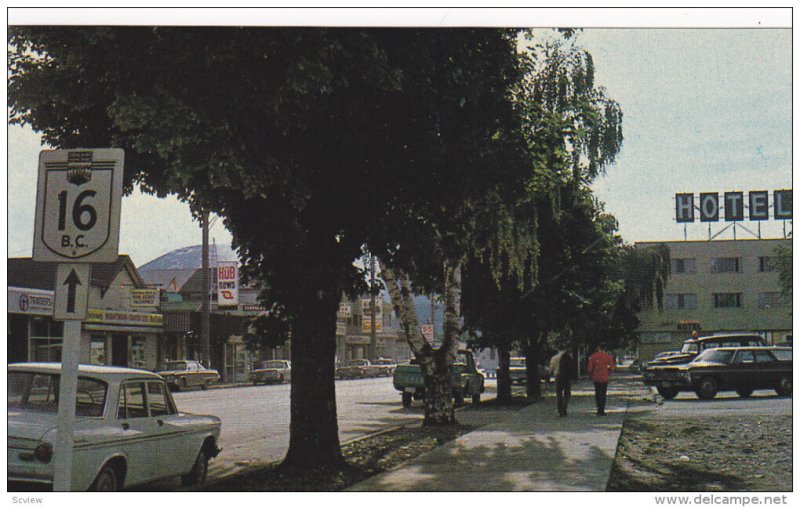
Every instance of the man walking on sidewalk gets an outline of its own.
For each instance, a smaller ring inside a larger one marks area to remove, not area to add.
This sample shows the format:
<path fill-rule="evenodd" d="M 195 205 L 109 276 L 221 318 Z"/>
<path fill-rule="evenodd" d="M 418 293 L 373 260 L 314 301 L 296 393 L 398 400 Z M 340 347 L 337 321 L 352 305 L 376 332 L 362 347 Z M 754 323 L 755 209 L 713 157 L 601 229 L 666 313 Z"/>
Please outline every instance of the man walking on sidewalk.
<path fill-rule="evenodd" d="M 590 356 L 588 363 L 587 370 L 591 377 L 595 388 L 595 397 L 597 409 L 597 415 L 602 416 L 606 415 L 605 411 L 607 388 L 610 374 L 614 369 L 614 359 L 610 354 L 606 353 L 604 344 L 600 343 L 597 347 L 596 352 Z"/>
<path fill-rule="evenodd" d="M 551 359 L 550 366 L 551 373 L 555 378 L 555 385 L 558 413 L 561 418 L 567 415 L 567 408 L 571 395 L 572 357 L 568 350 L 568 346 L 562 345 L 559 352 Z"/>

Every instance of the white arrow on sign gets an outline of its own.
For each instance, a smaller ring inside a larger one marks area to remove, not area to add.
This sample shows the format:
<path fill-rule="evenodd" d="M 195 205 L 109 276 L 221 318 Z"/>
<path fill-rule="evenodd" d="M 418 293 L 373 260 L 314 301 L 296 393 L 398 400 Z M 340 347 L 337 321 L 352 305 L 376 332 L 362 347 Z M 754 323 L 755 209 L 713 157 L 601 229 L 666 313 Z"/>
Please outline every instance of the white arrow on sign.
<path fill-rule="evenodd" d="M 85 320 L 87 315 L 88 299 L 91 270 L 91 264 L 81 264 L 72 263 L 68 264 L 59 264 L 57 269 L 53 310 L 53 319 L 58 320 Z"/>
<path fill-rule="evenodd" d="M 33 254 L 33 261 L 70 262 L 77 263 L 114 262 L 118 254 L 120 211 L 121 201 L 124 151 L 116 148 L 95 149 L 45 150 L 40 152 L 37 191 Z"/>

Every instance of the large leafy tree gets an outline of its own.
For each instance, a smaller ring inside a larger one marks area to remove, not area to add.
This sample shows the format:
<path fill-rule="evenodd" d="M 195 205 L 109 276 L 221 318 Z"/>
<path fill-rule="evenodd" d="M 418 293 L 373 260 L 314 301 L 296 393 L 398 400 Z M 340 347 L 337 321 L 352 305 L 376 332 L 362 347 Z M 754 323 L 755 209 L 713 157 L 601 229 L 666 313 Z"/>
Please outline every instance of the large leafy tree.
<path fill-rule="evenodd" d="M 443 260 L 454 261 L 459 241 L 436 242 L 436 237 L 452 237 L 472 218 L 486 188 L 501 201 L 519 180 L 516 163 L 503 164 L 506 140 L 513 115 L 504 104 L 517 71 L 513 32 L 497 30 L 177 28 L 13 27 L 9 33 L 9 101 L 12 122 L 32 126 L 54 148 L 117 146 L 126 149 L 125 184 L 130 191 L 135 183 L 159 195 L 176 194 L 196 211 L 211 210 L 223 216 L 248 275 L 260 281 L 262 302 L 272 310 L 272 318 L 260 327 L 278 338 L 292 334 L 293 381 L 291 391 L 291 437 L 286 466 L 313 467 L 341 464 L 334 392 L 335 319 L 341 292 L 356 293 L 364 288 L 363 275 L 353 264 L 365 245 L 384 256 L 389 265 L 409 269 L 423 246 L 437 246 Z"/>

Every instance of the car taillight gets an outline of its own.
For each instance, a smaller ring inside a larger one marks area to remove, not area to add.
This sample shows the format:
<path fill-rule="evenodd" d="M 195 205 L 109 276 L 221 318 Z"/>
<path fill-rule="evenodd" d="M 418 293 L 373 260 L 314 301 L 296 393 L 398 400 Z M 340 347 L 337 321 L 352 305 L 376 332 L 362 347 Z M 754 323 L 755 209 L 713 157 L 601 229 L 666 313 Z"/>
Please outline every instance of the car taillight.
<path fill-rule="evenodd" d="M 48 463 L 51 461 L 53 454 L 53 450 L 52 446 L 48 443 L 41 443 L 35 448 L 34 455 L 37 460 L 43 463 Z"/>

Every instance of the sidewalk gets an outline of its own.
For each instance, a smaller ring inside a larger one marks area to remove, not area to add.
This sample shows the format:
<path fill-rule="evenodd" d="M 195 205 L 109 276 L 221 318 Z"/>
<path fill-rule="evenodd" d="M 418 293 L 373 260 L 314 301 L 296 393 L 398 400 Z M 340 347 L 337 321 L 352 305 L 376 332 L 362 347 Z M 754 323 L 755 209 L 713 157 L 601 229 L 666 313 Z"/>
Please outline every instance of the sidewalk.
<path fill-rule="evenodd" d="M 593 384 L 587 380 L 580 380 L 573 385 L 568 417 L 557 417 L 553 387 L 549 386 L 543 401 L 520 409 L 496 413 L 488 424 L 413 460 L 400 468 L 376 475 L 351 487 L 346 491 L 605 491 L 625 415 L 631 400 L 644 400 L 649 397 L 649 390 L 638 380 L 621 376 L 612 377 L 608 392 L 607 417 L 595 416 Z M 479 409 L 458 411 L 457 419 L 463 424 L 485 424 L 486 413 Z"/>

